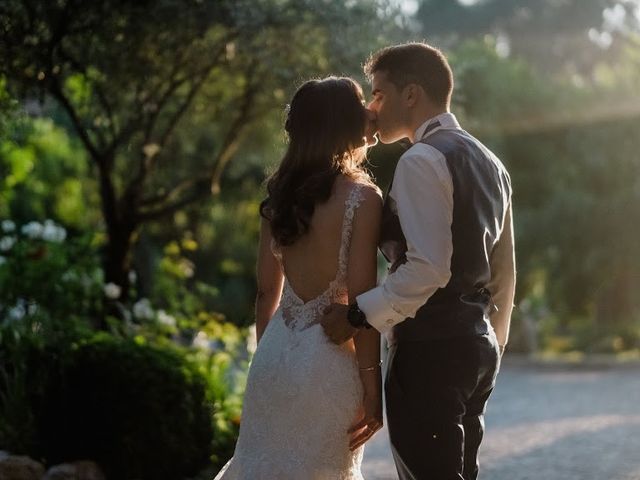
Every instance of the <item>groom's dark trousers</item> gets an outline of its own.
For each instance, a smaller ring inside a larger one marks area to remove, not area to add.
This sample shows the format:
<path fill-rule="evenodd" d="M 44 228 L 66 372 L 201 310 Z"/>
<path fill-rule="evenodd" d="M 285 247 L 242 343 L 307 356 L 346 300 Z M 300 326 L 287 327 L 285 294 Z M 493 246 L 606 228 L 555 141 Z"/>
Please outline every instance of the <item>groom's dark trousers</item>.
<path fill-rule="evenodd" d="M 415 314 L 394 327 L 395 344 L 391 347 L 385 387 L 388 425 L 394 457 L 401 480 L 475 480 L 478 475 L 478 450 L 483 436 L 485 407 L 494 386 L 499 364 L 499 347 L 488 317 L 494 307 L 490 288 L 493 277 L 490 255 L 500 233 L 500 225 L 506 214 L 506 199 L 511 197 L 511 186 L 508 174 L 500 162 L 476 139 L 461 129 L 441 129 L 424 137 L 420 142 L 430 145 L 444 156 L 452 179 L 453 195 L 451 276 L 447 285 L 437 290 Z M 386 198 L 383 209 L 380 248 L 394 270 L 406 261 L 407 245 L 398 216 Z"/>
<path fill-rule="evenodd" d="M 394 459 L 401 480 L 475 480 L 478 475 L 478 450 L 483 436 L 485 407 L 494 385 L 499 362 L 498 348 L 495 336 L 491 334 L 429 341 L 402 341 L 392 346 L 389 351 L 387 376 L 385 387 L 388 426 Z"/>

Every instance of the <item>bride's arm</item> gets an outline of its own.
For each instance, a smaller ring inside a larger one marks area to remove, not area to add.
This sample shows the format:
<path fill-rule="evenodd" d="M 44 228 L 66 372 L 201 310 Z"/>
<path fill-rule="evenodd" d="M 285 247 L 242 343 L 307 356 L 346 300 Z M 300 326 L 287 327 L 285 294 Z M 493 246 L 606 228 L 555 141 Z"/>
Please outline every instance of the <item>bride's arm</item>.
<path fill-rule="evenodd" d="M 262 336 L 270 319 L 278 306 L 283 286 L 284 276 L 279 262 L 272 252 L 271 247 L 272 236 L 269 222 L 261 217 L 261 224 L 259 246 L 257 264 L 257 292 L 255 309 L 257 341 L 259 342 Z"/>
<path fill-rule="evenodd" d="M 378 193 L 372 188 L 364 188 L 363 192 L 365 197 L 357 211 L 354 221 L 348 268 L 348 280 L 349 302 L 356 302 L 356 296 L 376 286 L 377 274 L 377 245 L 379 237 L 382 207 L 382 202 Z M 380 334 L 375 328 L 359 330 L 354 339 L 358 364 L 360 369 L 360 378 L 362 382 L 365 394 L 364 403 L 364 416 L 351 429 L 352 437 L 350 447 L 354 450 L 371 437 L 374 432 L 382 426 L 382 384 L 380 364 Z"/>
<path fill-rule="evenodd" d="M 362 191 L 364 199 L 357 210 L 354 219 L 348 266 L 348 281 L 349 303 L 355 302 L 358 295 L 376 286 L 377 280 L 377 244 L 379 240 L 382 205 L 381 197 L 373 188 L 365 187 Z M 365 368 L 378 364 L 380 356 L 380 334 L 375 328 L 359 330 L 354 339 L 359 366 Z"/>

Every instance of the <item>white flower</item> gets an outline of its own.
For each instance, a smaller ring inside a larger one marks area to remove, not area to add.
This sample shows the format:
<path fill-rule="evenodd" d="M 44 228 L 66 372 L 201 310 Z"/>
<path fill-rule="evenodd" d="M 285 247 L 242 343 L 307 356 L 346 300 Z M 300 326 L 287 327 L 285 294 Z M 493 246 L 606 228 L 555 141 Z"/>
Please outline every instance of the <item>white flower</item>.
<path fill-rule="evenodd" d="M 135 271 L 134 270 L 130 270 L 128 274 L 128 279 L 130 284 L 134 285 L 136 283 L 137 279 L 137 275 Z"/>
<path fill-rule="evenodd" d="M 5 262 L 6 264 L 6 257 L 2 256 L 0 256 L 0 265 L 4 264 Z"/>
<path fill-rule="evenodd" d="M 16 226 L 14 222 L 10 220 L 3 220 L 1 224 L 2 230 L 5 232 L 11 232 L 15 231 Z"/>
<path fill-rule="evenodd" d="M 2 237 L 2 239 L 0 239 L 0 251 L 7 251 L 11 249 L 15 243 L 17 239 L 13 236 L 5 236 L 7 237 Z"/>
<path fill-rule="evenodd" d="M 136 302 L 133 306 L 133 313 L 136 318 L 144 320 L 150 320 L 154 318 L 154 312 L 151 306 L 150 301 L 146 298 L 142 298 Z"/>
<path fill-rule="evenodd" d="M 193 340 L 192 345 L 193 346 L 197 348 L 207 350 L 210 348 L 210 344 L 209 339 L 206 333 L 202 331 L 199 331 Z"/>
<path fill-rule="evenodd" d="M 10 319 L 15 320 L 19 320 L 23 318 L 27 312 L 23 305 L 20 303 L 17 304 L 9 310 L 8 314 Z"/>
<path fill-rule="evenodd" d="M 43 225 L 36 221 L 32 221 L 27 224 L 22 226 L 21 231 L 25 235 L 32 239 L 36 239 L 41 237 L 44 228 Z"/>
<path fill-rule="evenodd" d="M 29 303 L 27 306 L 27 314 L 30 315 L 34 315 L 39 309 L 38 303 L 34 302 L 33 303 Z"/>
<path fill-rule="evenodd" d="M 57 227 L 54 222 L 50 220 L 46 220 L 43 225 L 42 236 L 43 239 L 48 241 L 52 241 L 53 238 L 55 238 L 57 231 Z"/>
<path fill-rule="evenodd" d="M 157 319 L 160 324 L 172 327 L 176 327 L 176 320 L 172 315 L 168 314 L 163 310 L 159 310 L 157 313 Z"/>
<path fill-rule="evenodd" d="M 107 283 L 104 287 L 104 293 L 107 298 L 112 299 L 116 299 L 120 297 L 121 291 L 121 287 L 115 284 L 115 283 L 109 282 L 111 283 Z"/>
<path fill-rule="evenodd" d="M 46 220 L 43 229 L 41 233 L 43 239 L 51 242 L 60 243 L 65 240 L 66 236 L 66 230 L 62 227 L 57 225 L 51 220 Z"/>

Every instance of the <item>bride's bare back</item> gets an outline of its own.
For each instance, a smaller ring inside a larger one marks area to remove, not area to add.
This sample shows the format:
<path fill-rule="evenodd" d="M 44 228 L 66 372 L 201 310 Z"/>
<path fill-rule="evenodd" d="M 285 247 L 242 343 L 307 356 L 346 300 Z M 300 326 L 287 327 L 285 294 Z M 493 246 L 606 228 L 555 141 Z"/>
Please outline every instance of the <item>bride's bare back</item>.
<path fill-rule="evenodd" d="M 315 207 L 308 232 L 297 240 L 293 245 L 281 248 L 282 260 L 286 276 L 291 287 L 300 299 L 306 302 L 315 298 L 326 290 L 331 282 L 336 278 L 346 200 L 355 185 L 353 180 L 342 176 L 336 179 L 331 196 L 326 202 Z"/>

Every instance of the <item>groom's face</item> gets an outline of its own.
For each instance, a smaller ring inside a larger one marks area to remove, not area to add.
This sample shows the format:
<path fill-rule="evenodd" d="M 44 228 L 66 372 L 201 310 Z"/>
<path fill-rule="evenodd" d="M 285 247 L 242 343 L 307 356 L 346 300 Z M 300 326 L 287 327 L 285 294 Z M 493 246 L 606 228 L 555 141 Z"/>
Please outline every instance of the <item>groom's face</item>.
<path fill-rule="evenodd" d="M 368 107 L 371 110 L 376 113 L 377 119 L 378 136 L 381 142 L 386 144 L 395 142 L 407 136 L 406 128 L 408 112 L 402 94 L 394 84 L 387 79 L 387 73 L 383 71 L 375 71 L 372 76 L 372 99 Z"/>

